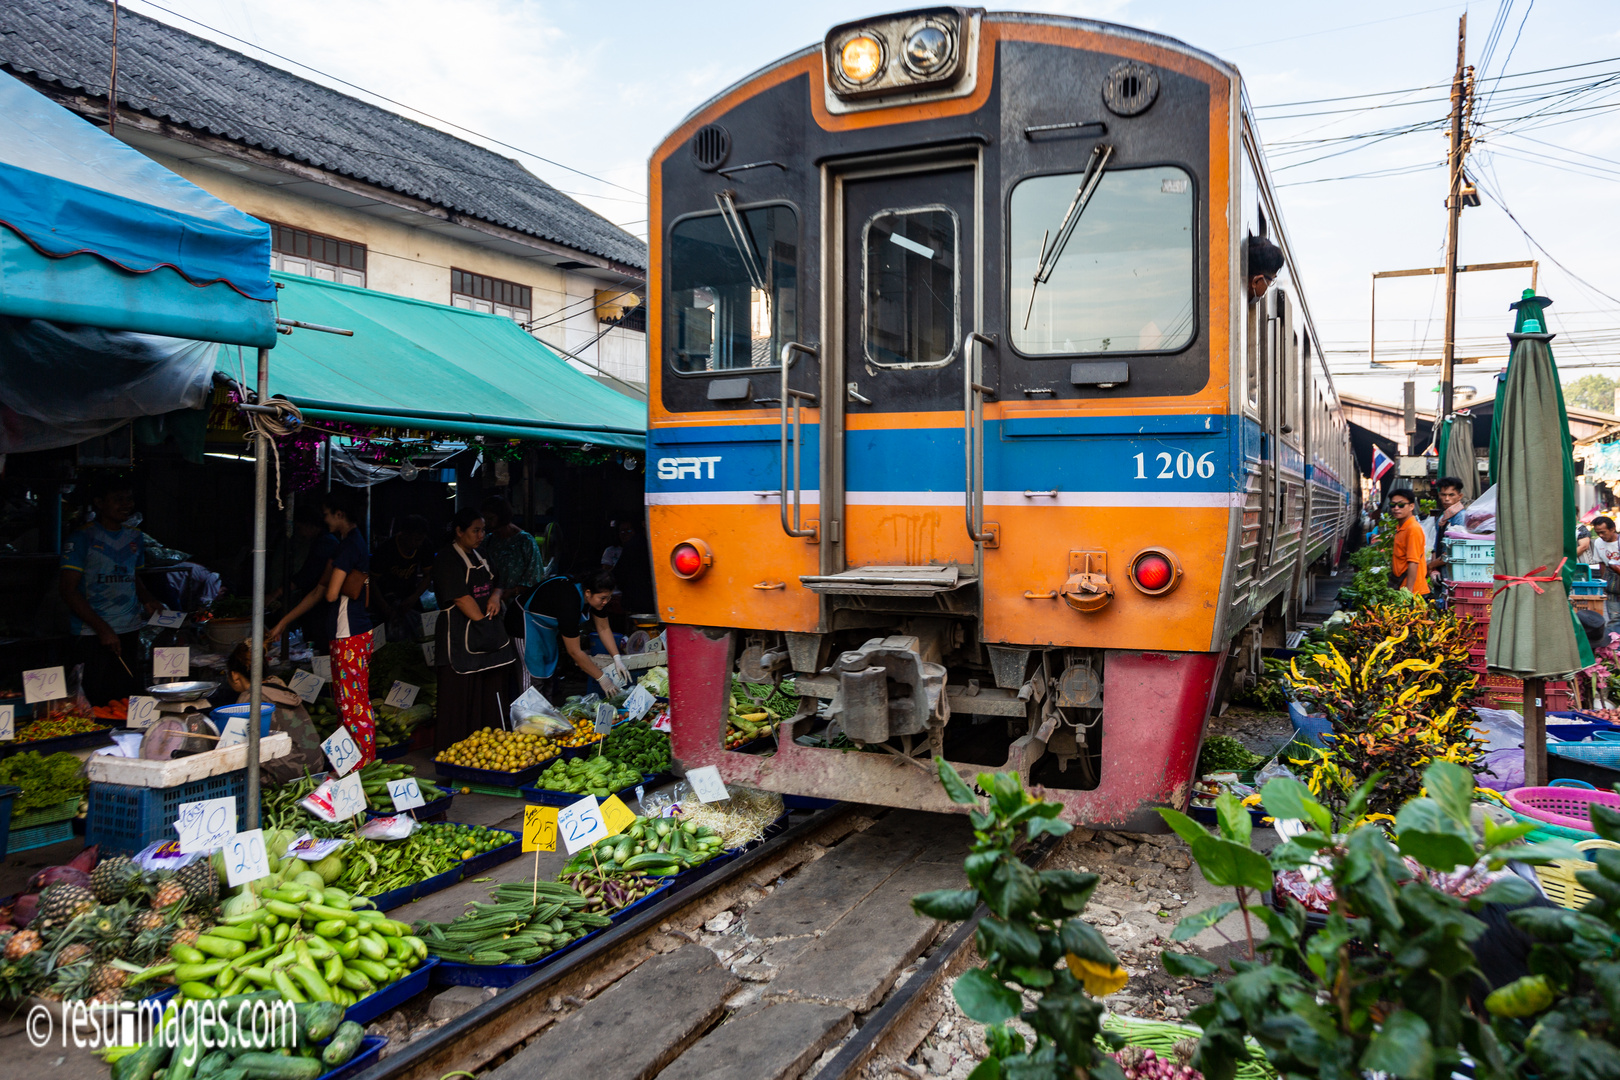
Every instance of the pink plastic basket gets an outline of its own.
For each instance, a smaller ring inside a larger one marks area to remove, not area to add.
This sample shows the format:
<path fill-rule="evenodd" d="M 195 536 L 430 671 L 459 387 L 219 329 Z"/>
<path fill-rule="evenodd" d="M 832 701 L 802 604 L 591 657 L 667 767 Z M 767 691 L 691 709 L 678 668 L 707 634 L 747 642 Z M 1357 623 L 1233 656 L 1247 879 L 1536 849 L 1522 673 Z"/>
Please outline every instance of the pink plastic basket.
<path fill-rule="evenodd" d="M 1525 787 L 1512 790 L 1505 794 L 1506 801 L 1513 810 L 1528 817 L 1564 827 L 1592 831 L 1588 806 L 1594 801 L 1620 810 L 1620 794 L 1606 791 L 1563 787 Z"/>

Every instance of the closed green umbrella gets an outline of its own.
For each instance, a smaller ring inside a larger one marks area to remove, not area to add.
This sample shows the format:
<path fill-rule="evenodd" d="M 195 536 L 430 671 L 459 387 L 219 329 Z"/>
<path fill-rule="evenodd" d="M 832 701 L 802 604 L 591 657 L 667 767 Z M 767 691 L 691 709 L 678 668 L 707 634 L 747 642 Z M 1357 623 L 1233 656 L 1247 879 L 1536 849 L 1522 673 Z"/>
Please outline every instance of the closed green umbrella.
<path fill-rule="evenodd" d="M 1480 494 L 1479 475 L 1474 452 L 1472 419 L 1466 415 L 1458 415 L 1445 421 L 1444 440 L 1440 448 L 1440 474 L 1454 477 L 1462 481 L 1462 497 L 1465 502 L 1473 502 Z"/>
<path fill-rule="evenodd" d="M 1542 310 L 1551 302 L 1527 290 L 1518 303 L 1512 353 L 1506 379 L 1498 395 L 1498 491 L 1495 574 L 1499 586 L 1493 600 L 1486 655 L 1488 670 L 1526 680 L 1525 701 L 1526 783 L 1546 782 L 1544 714 L 1540 704 L 1543 679 L 1568 675 L 1594 662 L 1567 596 L 1576 556 L 1576 522 L 1571 447 L 1566 410 Z"/>
<path fill-rule="evenodd" d="M 1502 399 L 1506 382 L 1505 372 L 1495 377 L 1495 392 L 1492 416 L 1491 433 L 1489 449 L 1487 478 L 1491 485 L 1497 484 L 1498 475 L 1498 448 L 1500 437 Z"/>

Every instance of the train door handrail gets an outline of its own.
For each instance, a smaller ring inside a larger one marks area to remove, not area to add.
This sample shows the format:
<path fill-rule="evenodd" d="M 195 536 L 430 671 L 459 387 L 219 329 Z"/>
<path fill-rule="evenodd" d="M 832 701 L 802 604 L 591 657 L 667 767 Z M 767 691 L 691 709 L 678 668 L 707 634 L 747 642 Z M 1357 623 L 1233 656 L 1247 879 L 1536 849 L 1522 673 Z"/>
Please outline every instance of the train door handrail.
<path fill-rule="evenodd" d="M 781 487 L 780 515 L 782 527 L 789 537 L 802 538 L 817 535 L 817 528 L 801 528 L 801 509 L 802 497 L 800 480 L 802 403 L 807 401 L 813 408 L 817 402 L 817 394 L 791 389 L 789 385 L 790 370 L 797 354 L 802 353 L 814 358 L 819 356 L 815 347 L 796 342 L 787 342 L 781 350 L 781 424 L 780 431 Z M 792 453 L 791 460 L 792 482 L 792 517 L 789 521 L 789 407 L 792 411 Z"/>
<path fill-rule="evenodd" d="M 996 336 L 970 330 L 964 337 L 962 344 L 964 370 L 965 522 L 970 539 L 977 544 L 994 539 L 994 534 L 983 532 L 984 477 L 983 472 L 983 408 L 985 397 L 996 397 L 995 389 L 982 384 L 982 363 L 981 350 L 973 348 L 975 342 L 995 348 L 997 344 Z"/>

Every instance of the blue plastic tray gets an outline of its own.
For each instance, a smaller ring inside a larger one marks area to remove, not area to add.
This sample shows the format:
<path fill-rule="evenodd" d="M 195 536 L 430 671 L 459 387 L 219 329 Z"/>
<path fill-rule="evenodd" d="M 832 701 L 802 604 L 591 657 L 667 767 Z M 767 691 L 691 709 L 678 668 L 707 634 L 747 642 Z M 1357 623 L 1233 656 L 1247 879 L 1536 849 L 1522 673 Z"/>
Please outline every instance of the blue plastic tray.
<path fill-rule="evenodd" d="M 505 771 L 479 769 L 435 761 L 435 768 L 439 776 L 451 780 L 458 780 L 500 787 L 519 788 L 533 782 L 543 770 L 557 759 L 553 756 L 524 769 L 509 772 Z"/>
<path fill-rule="evenodd" d="M 435 985 L 462 985 L 503 988 L 517 984 L 544 967 L 596 937 L 606 928 L 599 928 L 530 964 L 478 965 L 434 959 L 438 961 L 433 970 L 432 980 Z"/>
<path fill-rule="evenodd" d="M 37 825 L 10 831 L 3 842 L 5 851 L 13 853 L 44 847 L 70 840 L 74 837 L 73 820 L 67 820 Z"/>
<path fill-rule="evenodd" d="M 1563 758 L 1611 768 L 1620 767 L 1620 743 L 1594 741 L 1589 743 L 1548 743 L 1546 752 Z"/>
<path fill-rule="evenodd" d="M 112 727 L 40 740 L 0 742 L 0 758 L 27 751 L 35 751 L 43 756 L 62 751 L 104 746 L 112 744 Z M 15 720 L 15 726 L 22 727 L 22 719 L 19 715 Z"/>
<path fill-rule="evenodd" d="M 446 816 L 450 809 L 454 798 L 454 794 L 448 794 L 438 799 L 430 801 L 410 812 L 419 821 L 437 820 Z M 372 810 L 368 809 L 366 813 L 368 820 L 384 816 L 391 816 L 400 812 L 391 810 L 383 811 Z"/>
<path fill-rule="evenodd" d="M 839 804 L 838 800 L 783 794 L 784 807 L 789 810 L 800 810 L 813 811 L 832 807 Z"/>
<path fill-rule="evenodd" d="M 405 905 L 415 900 L 450 887 L 458 883 L 462 879 L 465 863 L 441 874 L 370 897 L 378 910 L 385 912 Z"/>
<path fill-rule="evenodd" d="M 521 852 L 521 840 L 520 835 L 509 830 L 491 829 L 492 832 L 503 832 L 512 837 L 511 841 L 491 850 L 475 856 L 462 864 L 462 875 L 463 879 L 475 876 L 495 866 L 516 858 Z"/>
<path fill-rule="evenodd" d="M 318 1080 L 347 1080 L 368 1068 L 378 1060 L 380 1052 L 389 1040 L 382 1036 L 368 1035 L 363 1038 L 357 1051 L 349 1061 L 323 1074 Z"/>
<path fill-rule="evenodd" d="M 438 958 L 430 954 L 426 961 L 405 977 L 360 1000 L 346 1010 L 345 1019 L 364 1025 L 415 996 L 428 986 L 432 975 L 432 969 L 439 963 Z"/>
<path fill-rule="evenodd" d="M 542 805 L 558 807 L 565 807 L 578 801 L 584 796 L 579 793 L 565 792 L 530 786 L 521 789 L 526 802 Z M 635 784 L 629 785 L 613 793 L 627 803 L 634 797 L 636 786 L 647 787 L 657 774 L 646 774 Z M 598 797 L 599 804 L 605 801 L 606 797 Z"/>

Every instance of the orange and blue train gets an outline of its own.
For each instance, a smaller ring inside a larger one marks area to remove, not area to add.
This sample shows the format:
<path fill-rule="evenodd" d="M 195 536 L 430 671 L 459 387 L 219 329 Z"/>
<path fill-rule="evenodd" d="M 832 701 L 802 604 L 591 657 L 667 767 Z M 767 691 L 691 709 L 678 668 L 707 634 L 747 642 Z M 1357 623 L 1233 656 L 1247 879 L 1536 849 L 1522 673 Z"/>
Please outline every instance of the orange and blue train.
<path fill-rule="evenodd" d="M 770 64 L 697 109 L 658 147 L 650 163 L 648 523 L 659 617 L 667 626 L 675 755 L 687 769 L 716 764 L 725 781 L 807 797 L 950 810 L 930 759 L 940 754 L 964 773 L 1010 768 L 1077 822 L 1157 828 L 1156 806 L 1185 804 L 1207 718 L 1235 672 L 1286 627 L 1317 574 L 1336 564 L 1360 507 L 1349 433 L 1318 341 L 1237 68 L 1169 37 L 1096 21 L 939 6 L 840 25 L 820 43 Z M 768 738 L 740 745 L 727 734 L 733 682 L 791 684 L 800 708 Z"/>

